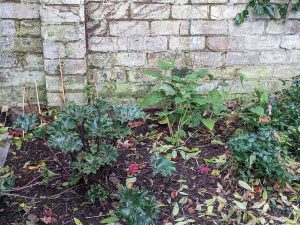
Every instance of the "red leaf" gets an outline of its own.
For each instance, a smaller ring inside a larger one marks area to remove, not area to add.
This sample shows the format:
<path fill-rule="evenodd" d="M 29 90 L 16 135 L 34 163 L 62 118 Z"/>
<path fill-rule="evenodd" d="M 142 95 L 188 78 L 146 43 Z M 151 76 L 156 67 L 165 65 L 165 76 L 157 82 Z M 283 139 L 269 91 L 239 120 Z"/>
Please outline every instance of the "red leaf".
<path fill-rule="evenodd" d="M 140 167 L 139 164 L 134 163 L 134 164 L 129 165 L 128 172 L 129 173 L 131 174 L 136 173 L 138 172 Z"/>
<path fill-rule="evenodd" d="M 51 209 L 47 208 L 44 209 L 43 218 L 41 220 L 46 224 L 57 224 L 58 221 L 57 220 L 54 214 L 53 214 Z"/>
<path fill-rule="evenodd" d="M 212 171 L 212 169 L 206 166 L 200 166 L 199 171 L 200 174 L 210 174 Z"/>

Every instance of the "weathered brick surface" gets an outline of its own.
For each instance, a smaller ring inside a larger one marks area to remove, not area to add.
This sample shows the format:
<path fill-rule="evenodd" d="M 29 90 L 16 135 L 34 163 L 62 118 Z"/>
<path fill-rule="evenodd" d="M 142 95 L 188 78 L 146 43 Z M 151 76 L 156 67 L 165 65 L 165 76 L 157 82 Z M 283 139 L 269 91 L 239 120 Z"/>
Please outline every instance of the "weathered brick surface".
<path fill-rule="evenodd" d="M 145 69 L 156 68 L 156 63 L 159 58 L 170 56 L 176 58 L 175 63 L 177 67 L 206 68 L 218 79 L 232 80 L 239 73 L 243 73 L 247 79 L 242 87 L 239 82 L 230 81 L 232 92 L 243 92 L 251 90 L 255 87 L 277 90 L 281 87 L 278 77 L 289 78 L 299 73 L 300 51 L 300 12 L 289 13 L 290 20 L 270 20 L 266 17 L 255 18 L 252 12 L 244 24 L 237 26 L 234 21 L 235 14 L 243 10 L 248 0 L 92 0 L 0 0 L 0 104 L 13 102 L 19 105 L 22 97 L 22 90 L 21 86 L 25 84 L 33 88 L 35 79 L 37 79 L 42 98 L 51 106 L 62 104 L 59 60 L 62 66 L 67 100 L 75 100 L 80 103 L 84 102 L 83 90 L 87 81 L 95 83 L 97 90 L 101 90 L 106 80 L 116 80 L 117 90 L 112 95 L 120 97 L 134 96 L 138 97 L 143 96 L 155 79 L 144 74 Z M 10 97 L 6 91 L 15 91 L 10 100 L 5 99 Z M 209 88 L 218 82 L 205 85 Z M 275 0 L 272 2 L 282 2 L 282 0 Z M 35 96 L 31 90 L 30 96 Z"/>

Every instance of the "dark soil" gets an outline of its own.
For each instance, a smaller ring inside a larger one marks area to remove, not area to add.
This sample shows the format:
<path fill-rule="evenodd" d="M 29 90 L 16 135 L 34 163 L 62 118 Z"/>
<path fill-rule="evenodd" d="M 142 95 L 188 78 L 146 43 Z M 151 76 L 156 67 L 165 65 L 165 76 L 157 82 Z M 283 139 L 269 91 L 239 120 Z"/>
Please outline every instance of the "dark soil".
<path fill-rule="evenodd" d="M 149 169 L 149 163 L 151 155 L 148 151 L 152 149 L 153 140 L 148 138 L 146 134 L 153 131 L 157 132 L 156 138 L 160 134 L 161 138 L 155 141 L 162 142 L 166 131 L 165 127 L 157 124 L 149 119 L 146 124 L 134 128 L 133 135 L 129 138 L 134 144 L 127 148 L 119 147 L 119 159 L 113 166 L 105 167 L 96 175 L 92 176 L 89 180 L 81 181 L 79 185 L 71 187 L 64 187 L 63 183 L 68 181 L 70 168 L 70 158 L 57 150 L 51 150 L 41 141 L 35 140 L 24 144 L 21 151 L 11 147 L 6 165 L 12 169 L 17 177 L 14 187 L 16 191 L 9 197 L 1 197 L 0 202 L 0 225 L 13 224 L 26 224 L 26 221 L 35 220 L 35 224 L 44 224 L 42 220 L 48 208 L 51 210 L 53 217 L 57 219 L 58 224 L 74 224 L 73 219 L 75 217 L 81 220 L 83 224 L 100 224 L 100 220 L 110 215 L 118 204 L 117 184 L 125 185 L 127 176 L 137 176 L 137 181 L 133 187 L 144 187 L 149 190 L 150 194 L 155 196 L 161 207 L 160 218 L 158 224 L 164 224 L 168 222 L 174 222 L 170 200 L 178 202 L 183 196 L 177 193 L 180 186 L 179 180 L 183 180 L 187 188 L 181 191 L 185 193 L 188 200 L 180 213 L 195 220 L 195 224 L 207 225 L 214 224 L 209 218 L 199 217 L 195 209 L 197 204 L 211 198 L 217 187 L 216 183 L 224 183 L 225 170 L 218 175 L 207 175 L 199 173 L 199 166 L 204 165 L 204 159 L 210 159 L 225 153 L 224 146 L 210 144 L 213 137 L 225 141 L 235 130 L 234 120 L 219 123 L 214 135 L 204 130 L 190 131 L 191 137 L 187 142 L 188 147 L 199 147 L 201 151 L 198 158 L 185 162 L 181 159 L 176 160 L 176 172 L 173 176 L 166 178 L 159 175 L 154 176 Z M 110 195 L 109 199 L 104 202 L 89 203 L 85 197 L 88 184 L 99 183 L 109 191 Z M 40 170 L 29 168 L 42 162 L 46 162 L 46 167 L 57 174 L 47 185 L 43 184 Z M 128 174 L 127 169 L 133 163 L 140 164 L 140 171 L 133 175 Z M 2 114 L 1 118 L 2 122 L 5 118 Z"/>

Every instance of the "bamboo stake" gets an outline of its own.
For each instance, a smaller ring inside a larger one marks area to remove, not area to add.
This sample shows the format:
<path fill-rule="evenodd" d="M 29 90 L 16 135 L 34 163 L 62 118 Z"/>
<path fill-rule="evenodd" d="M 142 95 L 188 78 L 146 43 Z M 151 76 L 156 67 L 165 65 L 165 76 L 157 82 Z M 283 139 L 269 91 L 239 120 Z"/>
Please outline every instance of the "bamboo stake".
<path fill-rule="evenodd" d="M 35 81 L 35 88 L 37 101 L 38 107 L 38 111 L 39 115 L 41 115 L 41 111 L 39 97 L 37 83 L 36 78 Z"/>
<path fill-rule="evenodd" d="M 22 114 L 24 117 L 25 113 L 25 100 L 26 86 L 24 85 L 23 89 L 23 93 L 22 108 Z M 25 135 L 25 131 L 23 129 L 22 133 L 23 139 Z"/>
<path fill-rule="evenodd" d="M 62 94 L 62 99 L 64 105 L 65 103 L 65 91 L 64 84 L 63 73 L 62 64 L 60 56 L 60 51 L 58 51 L 59 63 L 60 70 L 61 86 L 61 90 L 60 90 Z"/>

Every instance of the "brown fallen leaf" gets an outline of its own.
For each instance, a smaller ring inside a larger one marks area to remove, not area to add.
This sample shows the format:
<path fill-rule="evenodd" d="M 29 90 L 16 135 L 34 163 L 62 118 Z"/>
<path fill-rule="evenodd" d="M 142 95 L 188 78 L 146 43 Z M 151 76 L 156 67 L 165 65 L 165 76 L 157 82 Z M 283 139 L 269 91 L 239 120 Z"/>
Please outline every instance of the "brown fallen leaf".
<path fill-rule="evenodd" d="M 53 214 L 51 209 L 50 208 L 46 208 L 44 209 L 43 218 L 41 218 L 42 222 L 44 222 L 46 224 L 57 224 L 58 221 L 57 220 L 55 215 Z"/>
<path fill-rule="evenodd" d="M 190 207 L 189 206 L 188 211 L 190 214 L 194 214 L 195 213 L 195 209 L 192 207 Z"/>

